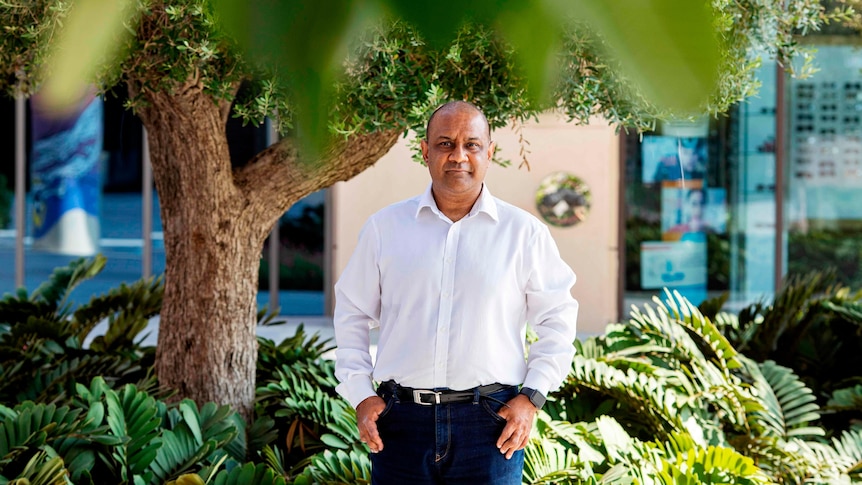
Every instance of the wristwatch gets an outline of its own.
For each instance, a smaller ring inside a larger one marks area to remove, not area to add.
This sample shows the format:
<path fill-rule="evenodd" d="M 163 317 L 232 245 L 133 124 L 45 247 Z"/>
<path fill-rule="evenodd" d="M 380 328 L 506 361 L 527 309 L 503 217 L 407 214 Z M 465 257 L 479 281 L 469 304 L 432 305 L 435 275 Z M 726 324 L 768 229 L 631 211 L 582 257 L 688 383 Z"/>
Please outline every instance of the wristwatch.
<path fill-rule="evenodd" d="M 546 397 L 540 392 L 534 389 L 526 387 L 522 387 L 519 393 L 524 395 L 528 397 L 530 401 L 537 409 L 541 409 L 544 405 L 546 401 Z"/>

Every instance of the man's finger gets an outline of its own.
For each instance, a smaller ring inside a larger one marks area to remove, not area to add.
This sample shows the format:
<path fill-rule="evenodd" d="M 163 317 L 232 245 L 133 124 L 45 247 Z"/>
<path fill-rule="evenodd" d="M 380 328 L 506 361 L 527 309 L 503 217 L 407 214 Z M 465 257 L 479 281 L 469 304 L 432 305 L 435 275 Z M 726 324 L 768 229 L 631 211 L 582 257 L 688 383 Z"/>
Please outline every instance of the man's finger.
<path fill-rule="evenodd" d="M 504 442 L 500 448 L 501 453 L 505 454 L 507 459 L 511 458 L 513 456 L 514 452 L 521 448 L 519 446 L 523 439 L 523 431 L 517 428 L 514 428 L 513 431 L 506 441 Z"/>
<path fill-rule="evenodd" d="M 511 421 L 506 423 L 506 425 L 498 438 L 497 445 L 498 449 L 502 451 L 505 444 L 509 439 L 515 431 L 515 427 Z"/>

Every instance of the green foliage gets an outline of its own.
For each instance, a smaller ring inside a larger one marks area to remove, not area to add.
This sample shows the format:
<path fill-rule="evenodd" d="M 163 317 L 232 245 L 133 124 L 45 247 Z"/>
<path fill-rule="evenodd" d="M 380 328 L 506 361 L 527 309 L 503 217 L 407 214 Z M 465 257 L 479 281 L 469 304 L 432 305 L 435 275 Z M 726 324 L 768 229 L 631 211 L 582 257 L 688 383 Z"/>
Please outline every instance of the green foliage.
<path fill-rule="evenodd" d="M 845 286 L 856 288 L 862 287 L 862 240 L 859 227 L 848 227 L 835 229 L 821 228 L 812 228 L 804 232 L 792 231 L 788 233 L 787 257 L 788 273 L 792 275 L 798 275 L 805 274 L 811 271 L 826 268 L 835 268 L 837 282 Z"/>
<path fill-rule="evenodd" d="M 96 275 L 105 265 L 104 257 L 98 256 L 89 260 L 82 259 L 71 262 L 69 266 L 56 269 L 49 279 L 29 295 L 22 289 L 15 295 L 7 294 L 0 302 L 0 402 L 20 402 L 26 400 L 41 402 L 61 402 L 74 394 L 74 381 L 88 381 L 97 376 L 101 376 L 118 384 L 133 383 L 146 387 L 152 384 L 150 370 L 154 357 L 154 349 L 141 347 L 134 341 L 147 324 L 148 318 L 156 314 L 161 307 L 163 288 L 160 280 L 143 280 L 128 286 L 122 285 L 104 295 L 93 297 L 90 302 L 74 308 L 67 298 L 72 289 L 83 281 Z M 96 336 L 87 348 L 84 344 L 98 323 L 107 319 L 107 330 L 104 336 Z"/>
<path fill-rule="evenodd" d="M 234 468 L 230 471 L 221 471 L 211 483 L 214 485 L 243 485 L 247 484 L 266 485 L 283 485 L 286 483 L 283 477 L 276 475 L 272 469 L 262 464 L 255 465 L 251 463 L 247 463 L 241 467 Z"/>
<path fill-rule="evenodd" d="M 810 423 L 815 422 L 819 419 L 819 407 L 815 402 L 815 398 L 812 391 L 795 375 L 791 369 L 777 365 L 770 360 L 760 365 L 760 376 L 756 375 L 756 386 L 761 402 L 766 405 L 765 410 L 756 412 L 765 429 L 765 434 L 786 439 L 794 437 L 824 436 L 823 428 L 806 426 Z"/>
<path fill-rule="evenodd" d="M 578 351 L 573 368 L 563 387 L 553 394 L 545 415 L 536 423 L 537 438 L 531 442 L 525 474 L 526 483 L 633 483 L 767 483 L 836 483 L 837 476 L 854 479 L 857 452 L 855 436 L 846 431 L 841 439 L 824 440 L 833 431 L 824 428 L 815 394 L 792 369 L 769 362 L 758 364 L 739 352 L 721 332 L 733 319 L 719 313 L 723 323 L 719 327 L 680 295 L 668 293 L 666 299 L 633 311 L 629 321 L 608 326 L 605 334 L 577 344 Z"/>
<path fill-rule="evenodd" d="M 862 355 L 858 350 L 862 343 L 862 295 L 836 283 L 835 272 L 816 272 L 791 277 L 776 293 L 771 303 L 759 302 L 742 309 L 737 317 L 721 315 L 722 330 L 733 345 L 758 362 L 773 361 L 779 365 L 791 368 L 812 391 L 818 405 L 824 407 L 832 393 L 859 383 L 858 369 L 862 368 Z M 831 408 L 821 419 L 832 429 L 847 429 L 853 421 L 859 419 L 858 409 L 838 407 Z"/>
<path fill-rule="evenodd" d="M 368 450 L 360 441 L 354 409 L 334 391 L 338 381 L 334 378 L 334 362 L 321 357 L 331 349 L 329 341 L 320 341 L 319 336 L 307 336 L 301 325 L 294 336 L 277 345 L 265 339 L 260 339 L 256 415 L 273 417 L 278 436 L 273 442 L 285 444 L 283 448 L 264 450 L 264 455 L 270 466 L 296 478 L 297 483 L 359 483 L 370 478 L 370 463 L 366 457 Z M 365 458 L 354 463 L 357 456 Z"/>
<path fill-rule="evenodd" d="M 371 466 L 367 453 L 355 450 L 347 452 L 340 450 L 333 451 L 327 450 L 312 456 L 310 465 L 293 481 L 297 485 L 324 483 L 334 485 L 368 484 L 371 476 L 370 472 Z"/>
<path fill-rule="evenodd" d="M 854 386 L 842 389 L 835 390 L 824 408 L 824 411 L 832 412 L 847 411 L 854 411 L 858 414 L 862 414 L 862 384 L 858 384 Z"/>
<path fill-rule="evenodd" d="M 767 360 L 760 364 L 739 351 L 734 342 L 753 342 L 760 325 L 781 326 L 777 339 L 806 319 L 807 312 L 820 312 L 824 322 L 859 321 L 862 306 L 848 290 L 830 285 L 828 278 L 812 276 L 793 282 L 778 295 L 773 305 L 755 305 L 736 316 L 718 311 L 714 322 L 678 294 L 667 292 L 665 299 L 632 311 L 628 321 L 608 326 L 605 334 L 576 343 L 578 351 L 570 375 L 537 419 L 526 453 L 524 484 L 575 483 L 579 484 L 676 483 L 799 484 L 862 483 L 862 430 L 830 426 L 829 417 L 858 413 L 862 384 L 846 378 L 823 408 L 799 369 Z M 257 420 L 248 426 L 228 407 L 184 401 L 169 403 L 130 383 L 94 378 L 87 387 L 79 383 L 54 402 L 0 400 L 0 482 L 60 483 L 91 484 L 112 483 L 200 485 L 210 483 L 277 484 L 370 483 L 368 449 L 359 440 L 354 410 L 335 391 L 334 363 L 326 358 L 332 343 L 307 334 L 301 325 L 293 336 L 279 343 L 259 338 Z M 48 285 L 38 293 L 52 298 L 3 300 L 19 321 L 29 310 L 47 322 L 64 294 Z M 110 354 L 135 345 L 130 339 L 121 345 L 101 348 L 96 354 Z M 70 284 L 68 267 L 52 279 L 60 289 Z M 259 315 L 262 325 L 280 325 L 264 312 Z M 793 308 L 792 316 L 772 313 Z M 26 360 L 17 372 L 38 361 Z M 73 320 L 80 310 L 65 313 Z"/>

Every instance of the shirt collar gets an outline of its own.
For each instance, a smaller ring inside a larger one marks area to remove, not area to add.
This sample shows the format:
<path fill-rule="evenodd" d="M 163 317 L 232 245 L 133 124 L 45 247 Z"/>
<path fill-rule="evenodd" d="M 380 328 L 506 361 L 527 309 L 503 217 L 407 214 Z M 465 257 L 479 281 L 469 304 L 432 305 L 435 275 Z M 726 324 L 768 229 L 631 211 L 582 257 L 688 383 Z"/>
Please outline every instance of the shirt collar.
<path fill-rule="evenodd" d="M 498 210 L 497 205 L 486 184 L 484 183 L 479 197 L 467 216 L 472 216 L 481 212 L 485 213 L 496 222 L 498 221 Z M 427 208 L 438 215 L 443 215 L 437 206 L 432 194 L 432 185 L 429 184 L 423 194 L 418 197 L 418 205 L 415 216 L 418 217 L 423 208 Z"/>

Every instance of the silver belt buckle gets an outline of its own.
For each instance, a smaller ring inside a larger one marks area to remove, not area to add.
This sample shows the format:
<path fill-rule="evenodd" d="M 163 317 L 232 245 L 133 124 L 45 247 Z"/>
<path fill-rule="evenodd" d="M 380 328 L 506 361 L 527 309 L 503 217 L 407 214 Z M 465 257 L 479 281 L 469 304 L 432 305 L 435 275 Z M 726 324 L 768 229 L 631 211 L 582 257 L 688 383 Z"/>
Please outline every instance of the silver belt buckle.
<path fill-rule="evenodd" d="M 424 405 L 429 406 L 435 404 L 440 404 L 440 397 L 441 393 L 430 390 L 413 390 L 413 399 L 416 404 Z M 432 395 L 435 397 L 434 402 L 423 402 L 421 398 L 424 395 Z"/>

